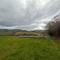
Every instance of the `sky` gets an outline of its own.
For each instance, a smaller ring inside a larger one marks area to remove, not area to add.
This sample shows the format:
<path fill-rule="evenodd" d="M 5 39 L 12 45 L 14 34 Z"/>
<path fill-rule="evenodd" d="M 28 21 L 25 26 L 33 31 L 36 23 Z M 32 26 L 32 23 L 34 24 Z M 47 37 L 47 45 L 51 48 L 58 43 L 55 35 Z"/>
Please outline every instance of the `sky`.
<path fill-rule="evenodd" d="M 0 0 L 0 29 L 17 29 L 32 30 L 38 30 L 36 29 L 40 30 L 44 30 L 47 23 L 51 20 L 52 20 L 52 18 L 56 15 L 60 13 L 60 0 Z"/>

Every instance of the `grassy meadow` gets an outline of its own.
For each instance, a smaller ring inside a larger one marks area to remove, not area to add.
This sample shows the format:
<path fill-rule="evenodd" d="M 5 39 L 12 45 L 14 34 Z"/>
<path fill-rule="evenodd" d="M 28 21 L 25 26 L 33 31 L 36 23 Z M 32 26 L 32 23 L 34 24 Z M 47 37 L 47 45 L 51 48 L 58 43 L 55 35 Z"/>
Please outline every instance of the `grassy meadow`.
<path fill-rule="evenodd" d="M 0 60 L 60 60 L 60 41 L 58 40 L 59 41 L 55 40 L 54 40 L 51 38 L 22 38 L 14 36 L 0 36 Z"/>

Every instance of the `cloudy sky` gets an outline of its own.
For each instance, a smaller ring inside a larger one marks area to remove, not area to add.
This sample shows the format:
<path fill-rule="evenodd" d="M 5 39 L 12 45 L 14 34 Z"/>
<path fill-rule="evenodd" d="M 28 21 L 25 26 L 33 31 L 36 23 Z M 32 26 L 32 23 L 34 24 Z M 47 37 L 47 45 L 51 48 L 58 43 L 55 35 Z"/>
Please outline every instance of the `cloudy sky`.
<path fill-rule="evenodd" d="M 52 17 L 59 13 L 60 11 L 60 0 L 0 0 L 0 28 L 5 29 L 22 29 L 31 30 L 40 29 L 44 29 L 44 27 L 47 23 L 48 22 L 52 19 Z"/>

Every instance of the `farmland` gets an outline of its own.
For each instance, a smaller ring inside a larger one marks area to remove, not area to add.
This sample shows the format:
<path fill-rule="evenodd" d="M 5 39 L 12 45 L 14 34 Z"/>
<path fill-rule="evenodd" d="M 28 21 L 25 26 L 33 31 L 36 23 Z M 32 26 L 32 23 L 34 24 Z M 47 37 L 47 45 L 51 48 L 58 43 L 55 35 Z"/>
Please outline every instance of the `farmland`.
<path fill-rule="evenodd" d="M 51 38 L 22 38 L 24 37 L 21 38 L 17 36 L 0 36 L 0 60 L 60 60 L 60 41 L 59 40 L 55 40 Z"/>

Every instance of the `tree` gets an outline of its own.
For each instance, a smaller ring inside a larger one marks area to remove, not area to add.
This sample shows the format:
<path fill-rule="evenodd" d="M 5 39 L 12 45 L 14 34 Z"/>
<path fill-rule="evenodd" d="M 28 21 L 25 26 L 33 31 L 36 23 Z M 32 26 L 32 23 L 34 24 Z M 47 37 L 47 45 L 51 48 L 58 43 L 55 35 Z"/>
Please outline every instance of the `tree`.
<path fill-rule="evenodd" d="M 53 37 L 60 38 L 60 18 L 58 17 L 55 18 L 54 16 L 54 21 L 50 21 L 48 24 L 48 34 Z"/>

